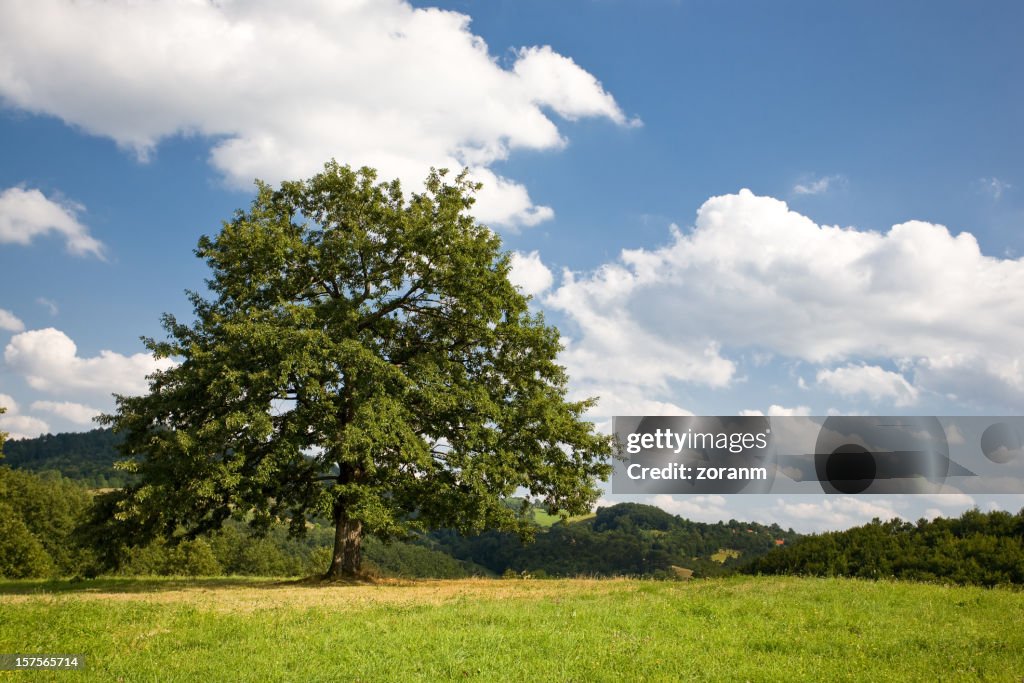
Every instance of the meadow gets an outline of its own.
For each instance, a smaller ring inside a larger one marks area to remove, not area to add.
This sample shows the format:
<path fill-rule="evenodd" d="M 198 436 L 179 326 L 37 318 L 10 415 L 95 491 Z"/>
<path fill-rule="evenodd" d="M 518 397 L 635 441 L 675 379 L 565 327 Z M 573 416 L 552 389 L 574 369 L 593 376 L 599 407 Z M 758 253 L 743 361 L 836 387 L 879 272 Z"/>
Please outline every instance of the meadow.
<path fill-rule="evenodd" d="M 736 577 L 683 582 L 626 579 L 382 580 L 373 584 L 343 585 L 269 579 L 101 579 L 89 581 L 0 581 L 0 653 L 81 653 L 87 656 L 87 670 L 1 674 L 19 680 L 186 681 L 406 681 L 410 680 L 627 681 L 867 681 L 1021 681 L 1024 672 L 1024 591 L 831 578 Z"/>

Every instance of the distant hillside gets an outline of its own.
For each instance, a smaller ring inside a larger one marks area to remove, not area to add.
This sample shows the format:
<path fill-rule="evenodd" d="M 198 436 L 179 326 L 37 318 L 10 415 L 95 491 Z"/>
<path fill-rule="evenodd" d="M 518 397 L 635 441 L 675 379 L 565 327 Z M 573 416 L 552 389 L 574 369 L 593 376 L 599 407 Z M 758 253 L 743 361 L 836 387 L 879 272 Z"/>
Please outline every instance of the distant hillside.
<path fill-rule="evenodd" d="M 957 519 L 938 518 L 932 521 L 922 520 L 915 524 L 896 520 L 884 522 L 877 519 L 866 525 L 842 531 L 804 537 L 791 545 L 775 550 L 749 564 L 743 571 L 753 574 L 781 574 L 875 578 L 889 578 L 987 585 L 1024 584 L 1024 508 L 1016 515 L 1006 512 L 982 513 L 975 509 L 966 512 Z"/>
<path fill-rule="evenodd" d="M 634 503 L 623 503 L 598 510 L 595 515 L 578 521 L 559 522 L 537 532 L 533 543 L 524 544 L 514 535 L 494 531 L 468 538 L 449 531 L 433 532 L 429 537 L 436 545 L 458 559 L 471 562 L 499 574 L 511 572 L 544 576 L 617 575 L 676 576 L 683 570 L 692 570 L 697 577 L 732 573 L 736 567 L 764 554 L 781 543 L 792 543 L 800 535 L 775 525 L 770 526 L 733 520 L 712 524 L 689 521 L 670 514 L 656 507 Z"/>
<path fill-rule="evenodd" d="M 535 507 L 531 512 L 538 527 L 533 543 L 523 544 L 516 535 L 494 532 L 468 537 L 449 531 L 438 531 L 407 543 L 367 545 L 368 559 L 387 573 L 411 576 L 457 576 L 481 573 L 525 573 L 537 576 L 636 575 L 671 577 L 680 575 L 713 576 L 730 573 L 781 544 L 793 543 L 800 535 L 780 527 L 735 521 L 707 524 L 685 520 L 652 506 L 629 502 L 599 509 L 595 514 L 563 521 Z M 6 443 L 2 463 L 12 468 L 38 473 L 56 472 L 89 488 L 118 488 L 131 484 L 131 474 L 114 469 L 119 438 L 106 428 L 88 432 L 52 435 Z M 297 546 L 276 538 L 274 552 L 263 546 L 262 555 L 288 557 L 288 563 L 278 562 L 277 570 L 298 571 L 315 545 L 329 543 L 332 532 L 318 524 L 313 541 Z M 151 557 L 144 554 L 135 562 L 159 573 L 178 560 L 158 552 Z M 263 565 L 249 561 L 238 565 L 219 556 L 219 563 L 229 572 L 248 573 Z M 508 505 L 521 506 L 523 499 L 512 499 Z"/>
<path fill-rule="evenodd" d="M 122 487 L 131 481 L 130 474 L 114 469 L 113 464 L 119 457 L 116 449 L 121 439 L 109 429 L 97 429 L 88 432 L 76 433 L 48 434 L 40 437 L 6 442 L 4 446 L 4 457 L 0 462 L 13 468 L 36 472 L 57 471 L 64 477 L 75 480 L 91 488 Z"/>

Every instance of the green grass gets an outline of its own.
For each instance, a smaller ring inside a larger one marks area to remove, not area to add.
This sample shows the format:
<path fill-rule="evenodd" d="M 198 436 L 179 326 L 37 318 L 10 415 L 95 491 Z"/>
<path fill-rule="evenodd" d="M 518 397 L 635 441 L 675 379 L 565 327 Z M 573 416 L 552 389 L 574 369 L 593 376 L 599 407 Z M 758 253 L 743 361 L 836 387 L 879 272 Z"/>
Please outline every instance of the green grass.
<path fill-rule="evenodd" d="M 93 582 L 0 582 L 0 653 L 86 653 L 89 669 L 83 672 L 41 672 L 22 676 L 24 680 L 183 681 L 405 681 L 409 680 L 614 681 L 955 681 L 1020 681 L 1024 671 L 1024 595 L 1021 591 L 850 580 L 749 577 L 676 583 L 632 580 L 477 580 L 397 582 L 374 585 L 307 585 L 271 580 L 104 580 Z"/>
<path fill-rule="evenodd" d="M 733 549 L 718 549 L 720 550 L 711 555 L 710 559 L 723 564 L 728 558 L 737 558 L 741 556 L 741 552 Z"/>
<path fill-rule="evenodd" d="M 534 522 L 541 527 L 549 527 L 559 522 L 563 521 L 561 516 L 557 514 L 552 515 L 540 508 L 534 508 L 533 512 L 534 516 Z M 570 523 L 581 521 L 595 517 L 595 513 L 567 517 L 566 521 Z"/>

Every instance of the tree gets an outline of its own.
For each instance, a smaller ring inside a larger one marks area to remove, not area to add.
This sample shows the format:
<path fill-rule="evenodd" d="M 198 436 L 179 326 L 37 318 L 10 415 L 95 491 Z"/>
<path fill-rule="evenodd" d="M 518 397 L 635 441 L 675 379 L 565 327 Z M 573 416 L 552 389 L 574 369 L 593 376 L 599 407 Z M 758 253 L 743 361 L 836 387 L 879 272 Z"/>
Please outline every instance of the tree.
<path fill-rule="evenodd" d="M 189 292 L 196 320 L 187 325 L 165 314 L 166 341 L 144 340 L 155 356 L 177 359 L 176 366 L 152 374 L 147 396 L 117 396 L 117 411 L 101 419 L 123 435 L 122 453 L 131 457 L 142 480 L 101 505 L 115 516 L 121 540 L 136 543 L 158 535 L 192 537 L 220 526 L 229 515 L 245 519 L 258 531 L 281 519 L 301 534 L 310 516 L 328 515 L 337 530 L 328 577 L 354 576 L 360 572 L 362 538 L 367 533 L 386 538 L 439 526 L 472 532 L 493 528 L 530 534 L 530 518 L 501 502 L 523 487 L 552 509 L 571 514 L 585 513 L 596 498 L 596 480 L 608 476 L 611 443 L 581 417 L 593 400 L 567 401 L 567 374 L 555 360 L 560 348 L 558 331 L 528 309 L 528 300 L 508 280 L 510 261 L 497 236 L 469 215 L 476 186 L 463 173 L 448 184 L 445 171 L 430 171 L 423 192 L 405 199 L 398 181 L 377 184 L 373 169 L 354 170 L 330 161 L 323 172 L 308 180 L 282 183 L 278 190 L 259 182 L 250 210 L 237 212 L 216 237 L 201 237 L 195 254 L 210 265 L 209 298 Z"/>
<path fill-rule="evenodd" d="M 13 509 L 0 500 L 0 578 L 30 578 L 47 576 L 54 569 L 51 560 L 37 537 L 33 535 Z"/>

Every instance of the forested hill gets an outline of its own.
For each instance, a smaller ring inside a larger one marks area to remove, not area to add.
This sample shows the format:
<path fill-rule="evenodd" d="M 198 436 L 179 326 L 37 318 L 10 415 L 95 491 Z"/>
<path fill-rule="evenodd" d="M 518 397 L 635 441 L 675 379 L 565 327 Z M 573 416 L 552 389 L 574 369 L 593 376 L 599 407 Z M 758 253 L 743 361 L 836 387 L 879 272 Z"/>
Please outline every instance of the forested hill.
<path fill-rule="evenodd" d="M 78 481 L 89 488 L 122 487 L 128 483 L 129 474 L 114 469 L 113 464 L 119 457 L 116 448 L 121 439 L 109 429 L 97 429 L 83 433 L 65 433 L 54 435 L 48 434 L 35 438 L 6 442 L 3 449 L 4 457 L 0 462 L 13 468 L 35 472 L 58 471 L 62 476 Z"/>
<path fill-rule="evenodd" d="M 712 524 L 689 521 L 648 505 L 625 503 L 599 509 L 593 516 L 561 522 L 536 508 L 533 512 L 538 528 L 534 543 L 523 544 L 516 535 L 495 532 L 469 537 L 443 530 L 388 547 L 373 545 L 374 561 L 383 569 L 413 576 L 452 575 L 451 571 L 476 571 L 457 568 L 476 567 L 483 572 L 525 574 L 540 576 L 614 575 L 679 576 L 711 576 L 730 572 L 781 544 L 795 541 L 799 534 L 778 527 L 734 520 Z M 128 484 L 130 474 L 114 469 L 119 438 L 105 428 L 83 433 L 60 434 L 7 442 L 0 465 L 32 473 L 56 472 L 86 488 L 118 488 Z M 266 546 L 261 552 L 290 558 L 292 569 L 302 566 L 310 552 L 333 533 L 318 519 L 309 540 L 297 547 L 277 538 L 273 554 Z M 241 574 L 255 568 L 220 558 L 221 565 Z M 422 559 L 426 551 L 436 553 L 429 564 Z M 508 501 L 518 507 L 522 499 Z M 461 562 L 453 565 L 449 557 Z"/>
<path fill-rule="evenodd" d="M 436 546 L 460 560 L 471 562 L 500 574 L 511 572 L 543 576 L 614 575 L 678 576 L 683 575 L 710 576 L 726 573 L 779 545 L 795 541 L 800 535 L 774 524 L 770 526 L 733 520 L 711 524 L 696 522 L 677 517 L 656 507 L 634 503 L 622 503 L 598 510 L 595 515 L 583 520 L 560 522 L 537 534 L 533 543 L 523 544 L 515 535 L 493 532 L 467 538 L 451 532 L 435 532 L 429 536 Z"/>
<path fill-rule="evenodd" d="M 922 520 L 915 524 L 896 520 L 884 522 L 877 519 L 866 525 L 842 531 L 804 537 L 792 544 L 775 550 L 756 560 L 743 570 L 748 573 L 889 578 L 988 585 L 1024 584 L 1024 508 L 1017 515 L 1002 511 L 983 513 L 974 508 L 955 519 L 939 518 L 932 521 Z"/>

